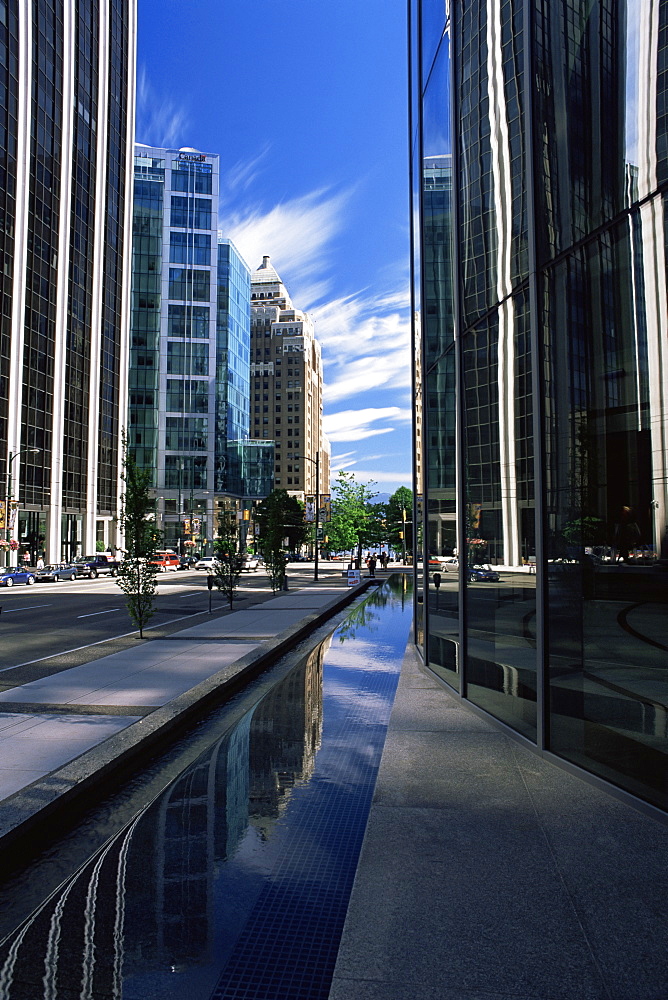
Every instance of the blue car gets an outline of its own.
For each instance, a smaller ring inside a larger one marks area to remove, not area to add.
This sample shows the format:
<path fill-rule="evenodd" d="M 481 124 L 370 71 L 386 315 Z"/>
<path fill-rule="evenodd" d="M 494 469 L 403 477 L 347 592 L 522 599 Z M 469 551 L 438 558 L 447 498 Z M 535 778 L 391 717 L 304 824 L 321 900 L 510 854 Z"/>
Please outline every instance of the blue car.
<path fill-rule="evenodd" d="M 468 583 L 479 582 L 497 582 L 501 579 L 498 573 L 490 568 L 480 566 L 468 567 Z"/>
<path fill-rule="evenodd" d="M 35 578 L 37 582 L 58 582 L 61 580 L 77 580 L 77 567 L 69 564 L 52 564 L 46 566 L 42 569 L 37 569 L 34 574 Z"/>
<path fill-rule="evenodd" d="M 17 568 L 13 568 L 5 571 L 0 571 L 0 586 L 10 587 L 16 584 L 22 584 L 31 585 L 35 583 L 35 576 L 33 572 L 28 570 L 24 570 Z"/>

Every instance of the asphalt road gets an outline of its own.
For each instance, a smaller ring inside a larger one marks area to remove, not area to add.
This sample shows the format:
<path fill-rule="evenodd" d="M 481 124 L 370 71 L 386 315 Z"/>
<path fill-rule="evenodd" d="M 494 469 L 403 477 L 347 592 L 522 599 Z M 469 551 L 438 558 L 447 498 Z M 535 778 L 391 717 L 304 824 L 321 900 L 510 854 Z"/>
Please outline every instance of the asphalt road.
<path fill-rule="evenodd" d="M 73 665 L 95 645 L 137 634 L 137 629 L 127 613 L 124 596 L 113 578 L 101 577 L 96 580 L 81 580 L 0 588 L 0 689 L 16 682 L 11 669 L 29 665 L 37 667 L 47 659 L 72 653 L 60 666 Z M 174 625 L 175 630 L 188 626 L 189 617 L 195 622 L 209 611 L 207 576 L 204 572 L 180 572 L 159 574 L 156 612 L 149 625 L 151 634 Z M 239 582 L 235 610 L 273 596 L 266 572 L 262 570 L 254 573 L 243 574 Z M 288 577 L 304 586 L 312 576 L 312 563 L 289 566 Z M 212 611 L 219 614 L 227 611 L 227 603 L 223 595 L 214 589 L 212 593 Z M 323 567 L 323 575 L 340 575 L 340 566 Z M 101 647 L 96 655 L 103 655 Z"/>
<path fill-rule="evenodd" d="M 136 627 L 127 613 L 124 596 L 113 579 L 102 577 L 97 580 L 38 584 L 0 590 L 0 674 L 10 668 L 136 632 Z M 188 618 L 208 613 L 209 597 L 206 574 L 191 571 L 159 575 L 155 615 L 151 622 L 151 628 L 181 620 L 186 627 Z M 240 597 L 248 589 L 264 589 L 267 585 L 266 575 L 256 574 L 250 582 L 245 579 L 240 580 Z M 212 595 L 212 607 L 219 611 L 225 608 L 224 597 L 215 590 Z"/>

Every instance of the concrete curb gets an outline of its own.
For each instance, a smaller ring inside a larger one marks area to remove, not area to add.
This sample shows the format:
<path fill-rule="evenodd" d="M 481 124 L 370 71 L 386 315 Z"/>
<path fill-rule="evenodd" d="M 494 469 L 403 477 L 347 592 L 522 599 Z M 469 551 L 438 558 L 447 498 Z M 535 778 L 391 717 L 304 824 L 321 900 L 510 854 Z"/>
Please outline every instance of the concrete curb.
<path fill-rule="evenodd" d="M 0 841 L 5 867 L 20 860 L 74 821 L 92 802 L 96 791 L 102 795 L 111 790 L 105 783 L 126 776 L 140 767 L 147 754 L 160 751 L 200 716 L 227 700 L 253 678 L 261 673 L 321 625 L 366 591 L 375 580 L 363 580 L 360 585 L 341 594 L 319 609 L 190 689 L 90 750 L 0 802 Z"/>

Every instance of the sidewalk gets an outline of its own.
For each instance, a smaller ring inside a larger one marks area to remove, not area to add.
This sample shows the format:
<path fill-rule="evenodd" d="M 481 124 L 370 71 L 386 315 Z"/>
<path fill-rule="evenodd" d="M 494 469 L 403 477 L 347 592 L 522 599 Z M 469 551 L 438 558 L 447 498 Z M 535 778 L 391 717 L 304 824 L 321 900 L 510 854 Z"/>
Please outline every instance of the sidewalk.
<path fill-rule="evenodd" d="M 0 692 L 0 844 L 7 847 L 44 821 L 44 817 L 106 778 L 114 768 L 163 740 L 215 699 L 223 689 L 236 688 L 335 613 L 369 585 L 367 581 L 352 590 L 339 574 L 265 600 L 260 604 L 205 620 L 162 638 L 128 640 L 123 649 L 100 657 L 100 646 L 91 651 L 91 661 L 51 673 Z"/>
<path fill-rule="evenodd" d="M 668 827 L 537 756 L 459 703 L 420 662 L 411 644 L 406 651 L 329 1000 L 543 1000 L 666 1000 L 668 995 Z"/>

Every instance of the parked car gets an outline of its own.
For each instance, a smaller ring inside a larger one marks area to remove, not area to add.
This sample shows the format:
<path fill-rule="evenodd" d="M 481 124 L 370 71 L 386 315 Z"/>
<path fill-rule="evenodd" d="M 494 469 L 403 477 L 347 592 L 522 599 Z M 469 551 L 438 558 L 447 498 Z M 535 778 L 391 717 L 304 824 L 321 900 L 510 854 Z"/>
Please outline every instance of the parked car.
<path fill-rule="evenodd" d="M 172 551 L 157 551 L 149 561 L 149 565 L 157 567 L 160 572 L 177 571 L 180 567 L 180 557 Z"/>
<path fill-rule="evenodd" d="M 468 582 L 496 582 L 500 581 L 500 577 L 498 573 L 488 566 L 484 568 L 480 565 L 475 565 L 468 568 Z"/>
<path fill-rule="evenodd" d="M 69 564 L 49 564 L 40 569 L 35 570 L 34 575 L 37 582 L 59 582 L 62 580 L 76 580 L 78 575 L 76 566 Z"/>
<path fill-rule="evenodd" d="M 11 587 L 16 584 L 22 584 L 31 585 L 35 583 L 35 575 L 33 570 L 24 570 L 17 567 L 4 571 L 0 571 L 0 585 L 7 587 Z"/>
<path fill-rule="evenodd" d="M 206 556 L 199 559 L 196 563 L 194 568 L 197 570 L 205 570 L 211 572 L 215 570 L 216 557 L 212 556 Z"/>
<path fill-rule="evenodd" d="M 72 564 L 76 569 L 77 575 L 94 579 L 101 575 L 110 575 L 116 577 L 119 565 L 118 561 L 111 558 L 104 554 L 98 554 L 94 556 L 77 557 Z"/>

